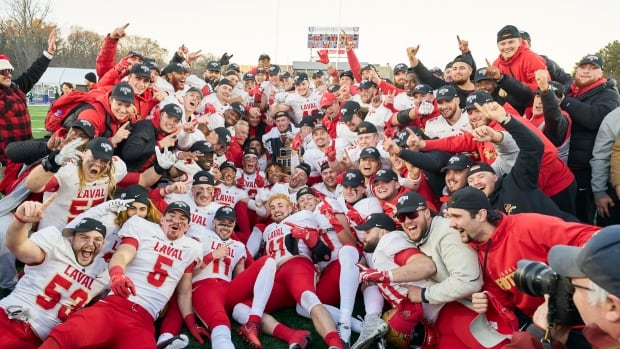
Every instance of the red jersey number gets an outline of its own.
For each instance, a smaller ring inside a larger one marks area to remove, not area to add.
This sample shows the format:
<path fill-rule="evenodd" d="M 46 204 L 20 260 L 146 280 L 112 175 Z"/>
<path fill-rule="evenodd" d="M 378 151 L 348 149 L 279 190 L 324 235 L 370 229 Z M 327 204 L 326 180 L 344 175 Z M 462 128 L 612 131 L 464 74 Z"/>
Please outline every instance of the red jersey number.
<path fill-rule="evenodd" d="M 173 263 L 173 260 L 165 256 L 160 255 L 156 261 L 154 266 L 154 270 L 147 275 L 147 280 L 150 284 L 154 286 L 159 287 L 163 285 L 168 275 L 168 271 L 163 268 L 164 265 L 172 267 Z"/>

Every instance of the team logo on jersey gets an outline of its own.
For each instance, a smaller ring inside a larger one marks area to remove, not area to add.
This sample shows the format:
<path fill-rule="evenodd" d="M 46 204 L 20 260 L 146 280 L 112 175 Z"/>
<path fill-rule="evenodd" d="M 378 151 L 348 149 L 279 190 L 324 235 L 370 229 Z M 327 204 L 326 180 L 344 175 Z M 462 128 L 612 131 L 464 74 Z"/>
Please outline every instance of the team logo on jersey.
<path fill-rule="evenodd" d="M 403 205 L 406 200 L 407 202 L 408 198 L 407 196 L 402 196 L 400 197 L 399 197 L 397 201 L 398 205 Z"/>
<path fill-rule="evenodd" d="M 512 214 L 512 213 L 516 208 L 517 210 L 517 206 L 512 204 L 504 204 L 504 211 L 508 214 Z"/>

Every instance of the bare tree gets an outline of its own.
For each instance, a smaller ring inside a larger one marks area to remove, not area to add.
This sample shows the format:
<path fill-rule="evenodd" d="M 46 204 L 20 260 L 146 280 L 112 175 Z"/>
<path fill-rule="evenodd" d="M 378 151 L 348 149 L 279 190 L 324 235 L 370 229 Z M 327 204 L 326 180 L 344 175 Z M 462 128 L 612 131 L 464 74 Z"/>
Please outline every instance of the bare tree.
<path fill-rule="evenodd" d="M 59 46 L 57 56 L 54 60 L 55 65 L 59 66 L 79 68 L 94 68 L 96 63 L 96 58 L 103 40 L 103 36 L 94 32 L 82 29 L 84 28 L 74 26 L 65 40 Z"/>

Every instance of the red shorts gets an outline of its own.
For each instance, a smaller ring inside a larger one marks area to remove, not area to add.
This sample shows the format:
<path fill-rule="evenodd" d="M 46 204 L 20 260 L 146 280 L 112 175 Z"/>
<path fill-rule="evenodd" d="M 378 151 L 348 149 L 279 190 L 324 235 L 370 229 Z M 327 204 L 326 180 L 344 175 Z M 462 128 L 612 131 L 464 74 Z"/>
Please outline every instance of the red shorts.
<path fill-rule="evenodd" d="M 231 324 L 225 308 L 227 293 L 230 288 L 230 282 L 216 278 L 210 278 L 198 281 L 193 284 L 192 300 L 194 310 L 201 320 L 211 329 L 215 328 L 216 326 L 223 325 L 231 329 Z"/>
<path fill-rule="evenodd" d="M 339 306 L 340 302 L 340 292 L 339 281 L 341 269 L 340 264 L 337 260 L 326 266 L 321 273 L 319 280 L 316 286 L 316 293 L 322 303 L 335 306 Z"/>
<path fill-rule="evenodd" d="M 227 292 L 226 299 L 226 309 L 228 313 L 232 312 L 233 307 L 237 304 L 253 299 L 253 289 L 257 276 L 268 257 L 264 256 L 255 261 L 245 270 L 234 277 Z"/>
<path fill-rule="evenodd" d="M 316 269 L 313 264 L 308 258 L 302 257 L 294 257 L 280 266 L 276 272 L 274 286 L 265 311 L 269 312 L 283 308 L 293 306 L 301 301 L 301 295 L 306 291 L 316 292 L 315 285 Z"/>
<path fill-rule="evenodd" d="M 156 347 L 154 321 L 153 317 L 142 307 L 124 298 L 115 295 L 111 295 L 89 307 L 72 313 L 65 322 L 55 327 L 49 336 L 55 340 L 61 348 L 66 349 L 86 347 L 104 347 L 122 349 L 151 349 Z"/>
<path fill-rule="evenodd" d="M 12 320 L 10 320 L 4 310 L 0 308 L 0 333 L 2 334 L 0 337 L 0 348 L 32 349 L 38 348 L 43 343 L 33 331 L 29 323 Z"/>

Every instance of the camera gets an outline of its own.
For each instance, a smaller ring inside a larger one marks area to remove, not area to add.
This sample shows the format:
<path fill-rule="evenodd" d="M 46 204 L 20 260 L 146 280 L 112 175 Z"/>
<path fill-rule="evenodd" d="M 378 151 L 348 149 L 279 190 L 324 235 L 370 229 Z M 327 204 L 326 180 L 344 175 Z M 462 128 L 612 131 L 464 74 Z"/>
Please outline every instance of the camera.
<path fill-rule="evenodd" d="M 576 325 L 583 324 L 581 317 L 572 299 L 572 288 L 569 279 L 560 275 L 544 263 L 525 259 L 517 261 L 517 269 L 514 275 L 515 284 L 520 291 L 529 295 L 537 297 L 546 295 L 549 295 L 548 309 L 549 319 L 549 323 L 568 325 Z"/>

